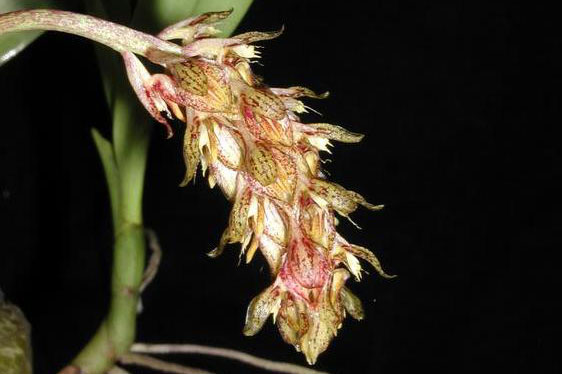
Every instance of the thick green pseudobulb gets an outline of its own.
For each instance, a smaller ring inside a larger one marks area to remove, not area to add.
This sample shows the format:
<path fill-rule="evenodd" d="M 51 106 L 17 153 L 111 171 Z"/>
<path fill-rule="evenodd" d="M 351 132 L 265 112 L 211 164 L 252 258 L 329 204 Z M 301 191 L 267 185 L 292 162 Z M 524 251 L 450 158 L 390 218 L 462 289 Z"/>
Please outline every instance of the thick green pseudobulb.
<path fill-rule="evenodd" d="M 5 374 L 32 374 L 30 338 L 30 326 L 20 309 L 14 305 L 2 301 L 0 293 L 0 373 Z"/>

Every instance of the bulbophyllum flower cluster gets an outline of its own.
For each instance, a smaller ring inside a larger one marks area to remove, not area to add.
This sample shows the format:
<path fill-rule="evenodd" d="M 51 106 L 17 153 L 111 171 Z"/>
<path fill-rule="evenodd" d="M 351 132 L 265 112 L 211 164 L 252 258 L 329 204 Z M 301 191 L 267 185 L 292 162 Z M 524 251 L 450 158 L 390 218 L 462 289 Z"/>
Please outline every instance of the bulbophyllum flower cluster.
<path fill-rule="evenodd" d="M 233 205 L 228 225 L 211 257 L 219 255 L 227 244 L 241 243 L 241 252 L 249 263 L 258 249 L 268 262 L 274 283 L 250 302 L 243 334 L 255 335 L 271 314 L 284 340 L 303 352 L 311 365 L 336 334 L 346 313 L 359 320 L 363 318 L 362 302 L 344 285 L 351 273 L 357 280 L 362 276 L 358 258 L 366 260 L 384 277 L 392 277 L 385 273 L 376 257 L 368 249 L 350 244 L 336 232 L 335 211 L 345 218 L 360 205 L 372 210 L 380 210 L 382 206 L 369 204 L 361 195 L 326 180 L 320 166 L 320 151 L 326 151 L 331 140 L 352 143 L 359 142 L 364 136 L 327 123 L 302 124 L 297 115 L 306 111 L 306 106 L 298 99 L 302 97 L 322 98 L 328 95 L 318 95 L 304 87 L 270 88 L 251 72 L 250 60 L 259 57 L 258 51 L 250 43 L 277 37 L 281 32 L 266 33 L 252 32 L 225 39 L 209 37 L 217 31 L 212 25 L 229 13 L 213 13 L 188 20 L 164 30 L 158 37 L 165 39 L 181 39 L 188 58 L 167 63 L 165 74 L 149 75 L 133 54 L 124 54 L 131 81 L 145 106 L 158 121 L 167 123 L 160 113 L 172 113 L 186 123 L 183 151 L 187 170 L 182 185 L 189 183 L 195 177 L 199 164 L 211 187 L 218 185 Z"/>
<path fill-rule="evenodd" d="M 195 177 L 199 164 L 211 187 L 218 185 L 233 205 L 228 224 L 217 248 L 210 253 L 212 257 L 219 255 L 227 244 L 240 243 L 246 262 L 250 262 L 258 249 L 268 262 L 274 283 L 252 300 L 248 308 L 244 334 L 255 335 L 271 314 L 284 340 L 303 352 L 311 365 L 336 334 L 346 313 L 357 319 L 363 319 L 362 303 L 344 284 L 351 274 L 358 280 L 361 276 L 360 258 L 370 262 L 381 275 L 388 278 L 376 257 L 368 249 L 350 244 L 336 232 L 334 211 L 347 218 L 359 205 L 378 211 L 382 206 L 369 204 L 361 195 L 326 180 L 320 166 L 320 151 L 327 151 L 330 140 L 352 143 L 359 142 L 364 136 L 327 123 L 302 124 L 297 115 L 307 111 L 299 97 L 323 98 L 328 95 L 318 95 L 304 87 L 270 88 L 251 72 L 250 60 L 259 57 L 259 51 L 250 43 L 277 37 L 281 32 L 266 33 L 252 32 L 225 39 L 211 37 L 216 31 L 214 23 L 227 16 L 228 12 L 207 14 L 173 25 L 157 36 L 163 39 L 181 39 L 185 58 L 166 61 L 166 73 L 150 75 L 131 52 L 123 53 L 131 82 L 144 105 L 155 118 L 170 128 L 162 114 L 173 114 L 186 123 L 183 151 L 187 170 L 182 185 L 186 185 Z"/>
<path fill-rule="evenodd" d="M 93 17 L 69 12 L 48 10 L 32 10 L 5 14 L 0 17 L 0 33 L 36 29 L 58 30 L 84 36 L 109 46 L 122 54 L 130 82 L 143 105 L 156 120 L 165 125 L 170 137 L 173 131 L 167 120 L 174 117 L 185 122 L 183 152 L 187 170 L 182 185 L 187 185 L 201 168 L 211 187 L 218 185 L 233 205 L 228 224 L 211 256 L 218 256 L 228 244 L 239 243 L 246 262 L 250 262 L 259 249 L 269 265 L 273 283 L 250 302 L 243 334 L 256 335 L 271 314 L 285 341 L 304 353 L 312 365 L 337 333 L 347 312 L 355 319 L 363 319 L 362 303 L 344 284 L 350 276 L 361 279 L 360 258 L 369 262 L 381 276 L 388 278 L 374 254 L 365 248 L 349 243 L 337 233 L 335 213 L 347 218 L 359 205 L 377 211 L 383 206 L 370 204 L 359 194 L 327 180 L 321 169 L 320 151 L 327 151 L 331 140 L 349 143 L 359 142 L 364 136 L 327 123 L 302 123 L 298 115 L 308 110 L 299 98 L 324 98 L 328 94 L 318 95 L 304 87 L 270 88 L 251 72 L 250 61 L 259 57 L 259 51 L 252 43 L 277 37 L 281 32 L 250 32 L 227 38 L 217 38 L 216 23 L 227 17 L 231 12 L 208 13 L 171 25 L 155 37 Z M 164 74 L 150 74 L 136 55 L 141 55 L 165 68 Z M 180 40 L 180 45 L 169 40 Z"/>

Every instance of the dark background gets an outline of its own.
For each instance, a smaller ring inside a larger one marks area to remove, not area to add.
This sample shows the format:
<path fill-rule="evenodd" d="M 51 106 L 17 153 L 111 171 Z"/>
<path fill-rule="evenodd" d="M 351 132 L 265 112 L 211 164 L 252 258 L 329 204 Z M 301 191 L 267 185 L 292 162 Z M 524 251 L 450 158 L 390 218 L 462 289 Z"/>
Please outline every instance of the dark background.
<path fill-rule="evenodd" d="M 325 116 L 306 115 L 306 121 L 328 121 L 368 135 L 360 145 L 337 145 L 329 168 L 331 179 L 365 195 L 371 202 L 387 204 L 380 214 L 361 210 L 353 215 L 363 228 L 360 232 L 344 221 L 339 230 L 351 241 L 373 249 L 388 271 L 400 277 L 386 281 L 372 272 L 360 283 L 350 282 L 350 286 L 363 300 L 367 318 L 359 323 L 348 318 L 327 352 L 321 355 L 317 367 L 335 373 L 471 373 L 484 370 L 517 373 L 560 372 L 560 356 L 553 343 L 559 339 L 560 323 L 554 308 L 559 296 L 554 287 L 559 277 L 559 264 L 552 257 L 560 248 L 559 224 L 553 223 L 561 213 L 553 198 L 561 190 L 553 181 L 561 176 L 560 139 L 552 133 L 559 124 L 561 47 L 557 12 L 528 2 L 452 1 L 371 1 L 321 2 L 257 0 L 240 26 L 239 31 L 277 29 L 284 23 L 287 32 L 277 40 L 266 42 L 261 66 L 255 68 L 273 86 L 303 85 L 333 93 L 328 100 L 307 102 Z M 91 126 L 109 132 L 109 119 L 92 44 L 75 36 L 49 33 L 0 70 L 2 124 L 0 172 L 2 231 L 0 258 L 0 284 L 7 296 L 24 310 L 33 325 L 37 373 L 52 373 L 69 361 L 93 332 L 107 309 L 112 238 L 109 205 L 101 166 L 88 132 Z M 203 254 L 215 246 L 227 221 L 229 205 L 218 190 L 210 190 L 202 179 L 186 188 L 177 187 L 184 170 L 181 154 L 181 135 L 165 141 L 163 129 L 155 125 L 150 151 L 144 205 L 146 225 L 157 232 L 165 254 L 159 275 L 143 296 L 145 310 L 140 317 L 139 340 L 154 342 L 189 342 L 236 348 L 269 358 L 305 364 L 304 358 L 283 342 L 271 322 L 256 337 L 244 338 L 241 333 L 247 303 L 269 283 L 265 262 L 258 256 L 251 265 L 237 266 L 239 248 L 234 246 L 223 256 L 213 261 Z M 256 373 L 260 371 L 227 361 L 194 356 L 177 358 L 181 362 L 224 373 Z"/>

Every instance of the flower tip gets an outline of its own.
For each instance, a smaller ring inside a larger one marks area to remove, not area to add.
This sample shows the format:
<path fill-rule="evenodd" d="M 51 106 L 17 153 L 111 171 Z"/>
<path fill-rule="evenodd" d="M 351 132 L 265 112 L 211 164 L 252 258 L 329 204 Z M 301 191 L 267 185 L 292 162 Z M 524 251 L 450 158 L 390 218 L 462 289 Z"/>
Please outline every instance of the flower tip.
<path fill-rule="evenodd" d="M 216 258 L 222 254 L 223 250 L 223 248 L 218 247 L 216 248 L 215 248 L 209 252 L 206 253 L 207 256 L 211 258 Z"/>
<path fill-rule="evenodd" d="M 232 6 L 230 9 L 222 11 L 210 12 L 205 13 L 199 16 L 194 18 L 190 23 L 191 26 L 202 23 L 207 25 L 216 23 L 229 17 L 233 13 L 234 9 Z"/>
<path fill-rule="evenodd" d="M 274 287 L 270 287 L 252 299 L 248 307 L 246 317 L 245 325 L 243 329 L 243 334 L 246 336 L 252 336 L 258 333 L 263 327 L 270 314 L 276 314 L 279 309 L 281 300 L 278 297 L 278 292 L 275 291 Z"/>
<path fill-rule="evenodd" d="M 192 172 L 188 171 L 185 174 L 184 179 L 180 182 L 179 187 L 186 187 L 193 179 L 195 175 L 195 173 L 190 173 Z"/>
<path fill-rule="evenodd" d="M 173 137 L 174 133 L 173 129 L 169 123 L 166 120 L 162 121 L 158 121 L 164 125 L 166 133 L 166 139 L 170 139 Z"/>
<path fill-rule="evenodd" d="M 389 279 L 397 278 L 399 276 L 395 274 L 391 275 L 384 273 L 383 274 L 379 274 L 384 278 Z"/>
<path fill-rule="evenodd" d="M 313 365 L 316 363 L 317 359 L 317 355 L 315 356 L 310 355 L 306 353 L 305 352 L 305 356 L 308 364 L 312 366 Z"/>
<path fill-rule="evenodd" d="M 258 331 L 257 331 L 252 327 L 254 326 L 248 326 L 250 325 L 246 324 L 243 329 L 242 332 L 244 336 L 249 337 L 256 335 Z"/>
<path fill-rule="evenodd" d="M 367 201 L 358 199 L 360 200 L 355 201 L 360 204 L 364 207 L 372 211 L 379 211 L 383 209 L 384 209 L 385 205 L 384 204 L 380 204 L 376 205 L 369 203 Z"/>
<path fill-rule="evenodd" d="M 234 36 L 234 37 L 230 38 L 236 40 L 243 44 L 249 44 L 261 41 L 274 39 L 280 36 L 284 31 L 284 24 L 278 31 L 260 32 L 248 32 Z"/>
<path fill-rule="evenodd" d="M 217 17 L 220 17 L 221 20 L 224 19 L 228 18 L 234 11 L 234 7 L 230 7 L 230 8 L 226 10 L 221 12 L 217 12 Z"/>
<path fill-rule="evenodd" d="M 319 350 L 318 348 L 314 346 L 310 346 L 307 344 L 304 345 L 307 346 L 302 348 L 302 352 L 305 356 L 307 363 L 312 366 L 316 364 L 318 357 L 323 351 Z"/>

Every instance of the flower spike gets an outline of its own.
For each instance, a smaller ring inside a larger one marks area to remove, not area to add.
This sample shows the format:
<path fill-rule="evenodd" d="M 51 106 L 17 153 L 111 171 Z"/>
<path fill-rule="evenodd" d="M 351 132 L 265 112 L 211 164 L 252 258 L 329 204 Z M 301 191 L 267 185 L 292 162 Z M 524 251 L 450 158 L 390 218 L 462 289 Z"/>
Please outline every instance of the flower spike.
<path fill-rule="evenodd" d="M 156 37 L 87 15 L 51 10 L 31 10 L 0 15 L 0 33 L 36 29 L 56 30 L 84 36 L 109 46 L 122 54 L 130 82 L 141 103 L 153 117 L 172 133 L 168 120 L 174 117 L 185 124 L 183 150 L 186 172 L 181 187 L 195 179 L 199 167 L 211 187 L 218 186 L 233 205 L 227 225 L 216 248 L 208 254 L 216 258 L 228 244 L 240 243 L 246 262 L 250 262 L 259 251 L 269 265 L 272 283 L 249 303 L 243 334 L 251 336 L 258 333 L 271 314 L 283 339 L 303 353 L 310 364 L 314 363 L 336 335 L 347 313 L 359 321 L 364 317 L 361 301 L 344 285 L 350 276 L 360 279 L 362 270 L 359 258 L 369 262 L 381 277 L 390 278 L 375 255 L 366 248 L 350 244 L 337 233 L 335 212 L 347 218 L 360 205 L 371 210 L 379 210 L 384 206 L 369 204 L 362 195 L 327 180 L 321 166 L 320 151 L 329 151 L 330 140 L 355 144 L 363 139 L 362 135 L 328 123 L 302 123 L 297 115 L 309 109 L 299 98 L 326 98 L 328 93 L 318 94 L 305 87 L 269 88 L 251 71 L 251 59 L 259 57 L 259 53 L 251 43 L 277 38 L 282 32 L 248 32 L 229 38 L 216 38 L 216 25 L 233 11 L 208 13 L 182 21 L 165 29 Z M 152 74 L 144 67 L 137 54 L 162 66 L 163 72 Z"/>

